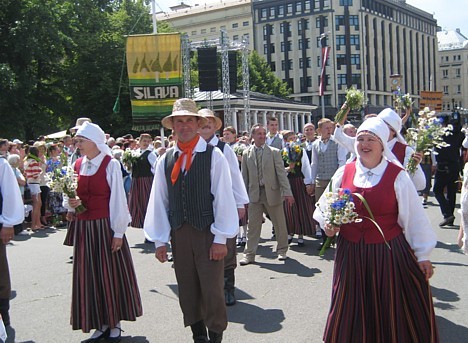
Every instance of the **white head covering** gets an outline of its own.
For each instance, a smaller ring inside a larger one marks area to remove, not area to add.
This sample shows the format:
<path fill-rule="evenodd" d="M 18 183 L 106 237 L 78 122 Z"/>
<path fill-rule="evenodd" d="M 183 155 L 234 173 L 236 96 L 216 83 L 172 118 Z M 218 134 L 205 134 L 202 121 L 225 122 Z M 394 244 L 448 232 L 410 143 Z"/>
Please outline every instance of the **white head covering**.
<path fill-rule="evenodd" d="M 393 153 L 389 150 L 388 145 L 388 140 L 390 133 L 390 131 L 387 125 L 383 120 L 378 117 L 371 117 L 373 118 L 366 119 L 359 127 L 357 131 L 356 137 L 358 137 L 360 133 L 364 131 L 369 132 L 380 139 L 383 147 L 383 156 L 388 160 L 403 168 L 402 166 Z M 356 139 L 355 148 L 356 153 L 358 141 Z"/>
<path fill-rule="evenodd" d="M 94 142 L 99 150 L 105 154 L 112 157 L 112 153 L 110 148 L 106 143 L 106 139 L 104 131 L 97 125 L 89 122 L 85 122 L 84 124 L 80 126 L 76 134 L 78 136 L 82 136 Z"/>
<path fill-rule="evenodd" d="M 399 142 L 405 144 L 407 144 L 400 132 L 402 128 L 402 121 L 399 115 L 394 111 L 390 108 L 386 108 L 379 113 L 377 117 L 381 118 L 384 122 L 392 128 L 396 133 L 396 137 Z"/>

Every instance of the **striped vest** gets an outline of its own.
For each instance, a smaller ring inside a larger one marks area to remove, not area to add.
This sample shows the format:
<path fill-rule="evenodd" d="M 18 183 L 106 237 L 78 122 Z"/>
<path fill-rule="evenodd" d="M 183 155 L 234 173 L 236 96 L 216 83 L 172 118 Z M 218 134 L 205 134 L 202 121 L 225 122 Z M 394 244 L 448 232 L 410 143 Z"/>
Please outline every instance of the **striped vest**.
<path fill-rule="evenodd" d="M 319 180 L 330 180 L 338 168 L 338 153 L 337 155 L 338 148 L 338 144 L 331 140 L 329 140 L 327 148 L 325 152 L 321 152 L 320 145 L 321 140 L 317 139 L 312 146 L 316 153 L 318 157 L 318 163 L 316 179 Z"/>
<path fill-rule="evenodd" d="M 174 155 L 175 149 L 171 149 L 166 153 L 165 164 L 165 173 L 168 190 L 169 208 L 168 216 L 171 227 L 174 230 L 178 229 L 186 222 L 198 230 L 210 230 L 210 225 L 214 222 L 213 199 L 211 192 L 211 180 L 210 176 L 211 164 L 211 159 L 214 147 L 208 144 L 205 152 L 197 152 L 192 162 L 190 170 L 185 175 L 181 172 L 176 183 L 173 185 L 171 179 L 171 174 L 175 163 L 177 159 Z"/>

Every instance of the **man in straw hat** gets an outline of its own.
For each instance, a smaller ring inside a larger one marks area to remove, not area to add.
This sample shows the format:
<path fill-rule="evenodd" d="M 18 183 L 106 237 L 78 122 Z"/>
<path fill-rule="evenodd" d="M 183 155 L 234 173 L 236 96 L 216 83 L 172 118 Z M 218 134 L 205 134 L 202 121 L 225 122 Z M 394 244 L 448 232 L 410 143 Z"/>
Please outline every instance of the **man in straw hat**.
<path fill-rule="evenodd" d="M 233 188 L 232 189 L 236 203 L 239 219 L 242 219 L 245 215 L 245 205 L 249 203 L 249 199 L 241 173 L 239 167 L 237 158 L 235 154 L 228 144 L 219 140 L 215 134 L 222 126 L 222 122 L 220 118 L 216 117 L 212 111 L 208 109 L 201 109 L 198 113 L 204 116 L 207 122 L 199 131 L 202 138 L 208 143 L 219 148 L 221 150 L 228 161 Z M 232 238 L 227 240 L 228 253 L 224 260 L 224 281 L 225 299 L 226 305 L 231 306 L 236 303 L 235 294 L 235 269 L 237 265 L 236 256 L 236 238 Z"/>
<path fill-rule="evenodd" d="M 167 261 L 167 251 L 166 244 L 171 240 L 173 251 L 175 272 L 178 283 L 179 301 L 184 317 L 184 326 L 191 326 L 194 342 L 209 342 L 222 342 L 222 332 L 227 328 L 227 319 L 223 287 L 224 259 L 227 253 L 226 239 L 235 237 L 238 229 L 236 209 L 228 163 L 220 150 L 208 144 L 199 136 L 198 131 L 208 121 L 197 113 L 195 101 L 188 99 L 178 99 L 174 104 L 173 113 L 162 120 L 163 126 L 174 131 L 178 138 L 177 144 L 166 152 L 158 161 L 144 225 L 145 234 L 147 239 L 155 242 L 157 259 L 161 262 Z"/>

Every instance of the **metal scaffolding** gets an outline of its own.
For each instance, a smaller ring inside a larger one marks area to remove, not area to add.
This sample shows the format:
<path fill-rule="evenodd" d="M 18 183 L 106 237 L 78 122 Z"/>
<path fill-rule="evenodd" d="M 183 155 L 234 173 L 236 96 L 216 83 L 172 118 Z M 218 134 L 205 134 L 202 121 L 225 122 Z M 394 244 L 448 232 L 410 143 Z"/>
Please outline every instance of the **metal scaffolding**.
<path fill-rule="evenodd" d="M 221 51 L 222 73 L 222 86 L 223 94 L 224 116 L 224 126 L 232 126 L 231 117 L 230 94 L 230 83 L 229 68 L 228 45 L 228 39 L 227 34 L 225 30 L 221 30 L 221 35 L 220 39 L 221 45 Z"/>

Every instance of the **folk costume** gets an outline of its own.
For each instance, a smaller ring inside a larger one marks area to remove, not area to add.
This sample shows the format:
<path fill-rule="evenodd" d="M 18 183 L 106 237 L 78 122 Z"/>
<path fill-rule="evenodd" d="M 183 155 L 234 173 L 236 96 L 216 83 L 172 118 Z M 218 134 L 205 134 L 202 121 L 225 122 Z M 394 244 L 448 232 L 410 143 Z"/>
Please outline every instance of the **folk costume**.
<path fill-rule="evenodd" d="M 64 245 L 74 245 L 71 323 L 74 330 L 80 329 L 84 332 L 88 332 L 92 329 L 100 329 L 105 326 L 112 328 L 118 327 L 120 320 L 133 321 L 142 314 L 142 306 L 135 272 L 125 232 L 131 219 L 128 210 L 122 179 L 121 167 L 118 161 L 111 158 L 111 151 L 105 143 L 104 133 L 97 125 L 87 122 L 78 129 L 77 136 L 82 136 L 94 142 L 101 153 L 90 160 L 87 156 L 78 159 L 73 167 L 78 175 L 77 195 L 87 210 L 76 215 L 76 219 L 70 223 L 66 239 Z M 121 249 L 115 252 L 111 251 L 113 237 L 123 239 Z M 64 204 L 70 212 L 75 211 L 68 204 L 68 198 L 64 197 Z"/>
<path fill-rule="evenodd" d="M 129 208 L 132 219 L 131 226 L 137 228 L 143 228 L 148 202 L 154 175 L 154 168 L 157 158 L 151 149 L 140 150 L 140 155 L 135 163 L 132 164 L 132 178 L 129 196 Z"/>
<path fill-rule="evenodd" d="M 395 342 L 439 342 L 430 286 L 419 266 L 418 262 L 427 261 L 438 240 L 420 202 L 415 188 L 407 173 L 399 166 L 389 161 L 390 152 L 385 144 L 389 130 L 379 118 L 370 118 L 363 123 L 357 132 L 366 131 L 376 134 L 381 140 L 385 150 L 381 162 L 374 168 L 368 169 L 360 162 L 360 158 L 340 168 L 333 177 L 331 186 L 333 192 L 337 192 L 338 188 L 347 188 L 353 193 L 360 193 L 367 202 L 376 221 L 383 231 L 383 236 L 369 219 L 370 215 L 363 203 L 355 195 L 354 202 L 361 222 L 342 225 L 337 240 L 331 305 L 323 340 L 327 342 L 341 342 L 345 341 L 366 342 L 390 341 Z M 323 225 L 325 220 L 319 207 L 314 213 L 314 218 Z M 320 207 L 326 206 L 326 196 L 319 198 Z"/>

